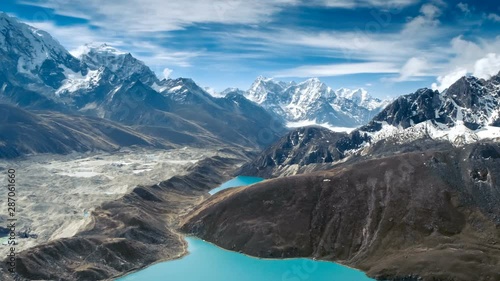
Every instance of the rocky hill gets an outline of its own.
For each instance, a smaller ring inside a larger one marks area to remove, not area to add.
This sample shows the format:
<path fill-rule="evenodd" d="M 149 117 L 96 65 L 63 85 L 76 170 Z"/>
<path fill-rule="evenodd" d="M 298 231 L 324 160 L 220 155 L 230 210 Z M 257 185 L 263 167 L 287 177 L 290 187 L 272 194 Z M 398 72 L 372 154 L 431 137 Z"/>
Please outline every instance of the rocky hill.
<path fill-rule="evenodd" d="M 500 280 L 500 246 L 500 212 L 497 207 L 500 202 L 498 183 L 500 175 L 500 146 L 496 143 L 477 143 L 460 148 L 437 152 L 409 153 L 351 164 L 338 166 L 331 170 L 269 180 L 247 187 L 228 190 L 217 194 L 205 202 L 188 216 L 182 229 L 227 249 L 266 258 L 309 257 L 333 261 L 361 269 L 378 280 L 436 280 L 445 281 Z"/>

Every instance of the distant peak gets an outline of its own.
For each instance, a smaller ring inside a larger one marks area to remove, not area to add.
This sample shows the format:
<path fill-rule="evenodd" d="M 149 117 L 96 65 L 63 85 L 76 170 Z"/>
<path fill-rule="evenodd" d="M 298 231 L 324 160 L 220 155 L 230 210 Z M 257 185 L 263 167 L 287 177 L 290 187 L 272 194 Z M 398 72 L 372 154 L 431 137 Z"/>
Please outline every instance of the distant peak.
<path fill-rule="evenodd" d="M 265 82 L 273 80 L 272 78 L 269 78 L 262 75 L 260 75 L 256 78 L 256 82 L 261 81 L 265 81 Z"/>
<path fill-rule="evenodd" d="M 315 77 L 311 78 L 310 78 L 305 81 L 307 82 L 311 82 L 316 83 L 321 82 L 319 78 Z"/>
<path fill-rule="evenodd" d="M 12 17 L 11 16 L 4 12 L 0 12 L 0 19 L 8 19 L 8 20 L 12 19 L 16 20 L 16 18 Z"/>
<path fill-rule="evenodd" d="M 94 52 L 105 54 L 114 55 L 126 55 L 127 53 L 119 50 L 111 46 L 106 43 L 88 43 L 70 52 L 76 57 L 80 57 L 84 55 L 88 55 L 89 53 Z"/>
<path fill-rule="evenodd" d="M 310 78 L 300 83 L 299 84 L 299 85 L 314 86 L 327 86 L 318 78 Z"/>

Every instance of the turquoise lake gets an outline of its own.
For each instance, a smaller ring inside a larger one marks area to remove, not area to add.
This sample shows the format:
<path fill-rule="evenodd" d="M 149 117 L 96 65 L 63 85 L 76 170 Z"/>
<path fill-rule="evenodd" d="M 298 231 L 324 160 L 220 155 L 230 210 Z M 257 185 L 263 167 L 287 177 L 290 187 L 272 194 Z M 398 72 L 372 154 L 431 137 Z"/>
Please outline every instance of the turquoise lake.
<path fill-rule="evenodd" d="M 292 259 L 260 259 L 223 249 L 200 239 L 192 237 L 186 237 L 189 254 L 177 260 L 162 262 L 115 280 L 120 281 L 373 281 L 374 279 L 368 278 L 363 272 L 333 263 L 302 258 Z M 210 191 L 213 194 L 224 189 L 239 186 L 249 185 L 263 180 L 262 178 L 250 177 L 237 177 Z"/>
<path fill-rule="evenodd" d="M 159 263 L 116 280 L 119 281 L 363 281 L 374 280 L 369 278 L 362 272 L 330 262 L 316 261 L 309 259 L 260 259 L 222 249 L 212 244 L 197 238 L 187 237 L 189 254 L 181 259 Z"/>
<path fill-rule="evenodd" d="M 238 176 L 238 177 L 232 179 L 224 183 L 220 186 L 211 190 L 209 193 L 212 195 L 222 190 L 234 187 L 250 185 L 261 181 L 265 179 L 257 177 L 242 176 Z"/>

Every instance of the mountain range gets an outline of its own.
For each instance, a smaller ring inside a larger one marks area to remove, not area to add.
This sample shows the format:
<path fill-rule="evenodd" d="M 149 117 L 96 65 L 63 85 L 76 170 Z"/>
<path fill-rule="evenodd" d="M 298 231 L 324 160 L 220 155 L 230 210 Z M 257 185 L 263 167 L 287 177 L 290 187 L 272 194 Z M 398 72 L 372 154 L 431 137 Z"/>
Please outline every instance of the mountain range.
<path fill-rule="evenodd" d="M 241 93 L 248 99 L 257 103 L 276 115 L 282 117 L 286 122 L 291 123 L 309 121 L 321 124 L 324 123 L 331 126 L 342 127 L 356 127 L 365 124 L 369 121 L 390 102 L 371 97 L 364 89 L 351 90 L 344 88 L 334 90 L 322 82 L 317 78 L 312 78 L 300 83 L 291 82 L 287 83 L 260 76 L 257 78 L 248 91 Z"/>
<path fill-rule="evenodd" d="M 189 78 L 167 79 L 160 80 L 149 67 L 129 53 L 122 52 L 106 44 L 99 45 L 88 44 L 80 48 L 76 57 L 72 55 L 48 33 L 23 23 L 4 13 L 0 13 L 0 80 L 1 90 L 0 101 L 31 111 L 54 111 L 71 116 L 84 116 L 104 119 L 108 122 L 117 122 L 116 126 L 123 126 L 168 145 L 174 144 L 204 145 L 228 143 L 253 147 L 264 147 L 269 145 L 286 131 L 285 126 L 291 122 L 310 121 L 336 126 L 352 127 L 364 124 L 387 103 L 370 97 L 362 88 L 354 91 L 345 89 L 333 90 L 317 79 L 310 79 L 301 83 L 284 83 L 261 77 L 256 80 L 247 92 L 232 88 L 223 92 L 221 97 L 214 97 Z M 41 148 L 31 147 L 33 153 L 45 151 Z"/>
<path fill-rule="evenodd" d="M 465 75 L 443 92 L 423 88 L 389 101 L 373 98 L 363 89 L 332 89 L 315 77 L 296 84 L 259 76 L 247 91 L 231 88 L 217 94 L 187 78 L 159 79 L 147 65 L 132 55 L 105 44 L 83 46 L 75 57 L 47 33 L 0 12 L 0 158 L 11 158 L 40 153 L 67 153 L 100 150 L 113 152 L 124 146 L 140 146 L 164 149 L 180 147 L 217 147 L 225 155 L 208 158 L 189 168 L 188 173 L 150 186 L 138 186 L 119 199 L 104 204 L 91 214 L 93 223 L 72 237 L 52 241 L 19 253 L 18 274 L 25 279 L 96 280 L 110 279 L 159 261 L 181 256 L 186 250 L 180 231 L 196 235 L 225 248 L 263 257 L 309 257 L 338 262 L 358 268 L 380 280 L 438 281 L 499 280 L 500 198 L 498 189 L 500 152 L 500 73 L 485 80 Z M 235 175 L 261 176 L 269 179 L 254 186 L 226 190 L 209 197 L 207 192 Z M 350 133 L 336 132 L 320 126 L 289 128 L 304 123 L 353 128 Z M 2 281 L 6 275 L 4 262 L 0 269 Z"/>
<path fill-rule="evenodd" d="M 386 107 L 367 124 L 356 129 L 349 134 L 333 132 L 325 128 L 314 127 L 294 129 L 267 148 L 256 158 L 242 167 L 241 174 L 266 177 L 295 174 L 318 169 L 325 169 L 332 166 L 312 167 L 317 164 L 333 163 L 359 157 L 380 157 L 404 152 L 449 149 L 453 146 L 460 146 L 486 140 L 500 140 L 500 73 L 487 80 L 464 76 L 441 93 L 427 88 L 420 89 L 411 94 L 400 96 Z"/>
<path fill-rule="evenodd" d="M 104 119 L 149 137 L 172 144 L 209 145 L 213 143 L 227 143 L 255 147 L 268 147 L 286 132 L 285 126 L 307 121 L 334 126 L 358 128 L 337 142 L 337 149 L 345 156 L 378 141 L 391 139 L 403 142 L 425 137 L 436 139 L 445 139 L 457 145 L 500 136 L 499 97 L 500 77 L 496 75 L 487 80 L 479 79 L 471 76 L 461 78 L 446 90 L 442 92 L 424 88 L 390 101 L 383 101 L 372 97 L 363 89 L 351 90 L 343 88 L 334 90 L 315 77 L 300 83 L 279 81 L 259 76 L 247 92 L 231 87 L 221 93 L 221 97 L 214 97 L 189 78 L 166 79 L 160 80 L 148 66 L 128 53 L 122 52 L 108 45 L 87 45 L 79 49 L 78 57 L 74 57 L 49 34 L 1 13 L 0 18 L 0 101 L 21 107 L 25 110 L 54 111 L 71 116 L 84 116 Z"/>
<path fill-rule="evenodd" d="M 104 119 L 119 126 L 128 126 L 130 130 L 171 143 L 182 145 L 199 145 L 228 144 L 255 147 L 268 145 L 285 131 L 285 127 L 265 110 L 256 104 L 242 97 L 231 95 L 221 98 L 214 98 L 190 79 L 181 78 L 177 79 L 159 80 L 149 67 L 128 53 L 121 52 L 107 45 L 86 45 L 81 51 L 78 57 L 73 56 L 53 38 L 47 33 L 20 22 L 4 13 L 0 13 L 0 101 L 21 107 L 26 110 L 54 111 L 71 116 L 85 116 Z M 33 147 L 33 152 L 43 152 L 45 149 Z"/>

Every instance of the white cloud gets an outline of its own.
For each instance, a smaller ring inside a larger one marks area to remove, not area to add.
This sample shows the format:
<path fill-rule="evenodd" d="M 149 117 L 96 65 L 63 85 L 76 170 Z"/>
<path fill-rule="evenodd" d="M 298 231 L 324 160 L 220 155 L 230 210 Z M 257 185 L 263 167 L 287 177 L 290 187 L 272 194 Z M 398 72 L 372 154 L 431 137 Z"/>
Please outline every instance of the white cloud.
<path fill-rule="evenodd" d="M 66 49 L 71 50 L 77 50 L 81 46 L 87 43 L 94 42 L 97 44 L 100 43 L 109 43 L 112 45 L 120 45 L 121 42 L 111 33 L 103 33 L 97 34 L 91 31 L 87 26 L 81 25 L 64 26 L 64 27 L 55 25 L 52 21 L 25 21 L 26 23 L 39 29 L 43 30 L 47 32 L 54 38 L 60 42 Z"/>
<path fill-rule="evenodd" d="M 179 0 L 133 0 L 111 1 L 91 0 L 74 0 L 69 3 L 61 4 L 61 0 L 49 0 L 41 3 L 35 0 L 25 0 L 24 3 L 45 8 L 53 9 L 59 15 L 82 14 L 95 25 L 107 29 L 117 30 L 123 32 L 150 32 L 180 30 L 189 25 L 199 23 L 249 24 L 256 24 L 268 21 L 272 15 L 283 9 L 285 5 L 294 5 L 300 0 L 258 0 L 254 1 L 234 0 L 193 0 L 189 1 Z"/>
<path fill-rule="evenodd" d="M 437 83 L 432 84 L 432 89 L 444 90 L 461 77 L 467 74 L 471 74 L 477 77 L 486 79 L 493 75 L 497 74 L 500 69 L 500 55 L 497 50 L 500 50 L 500 35 L 491 40 L 482 39 L 474 42 L 464 39 L 462 35 L 452 39 L 450 43 L 450 48 L 442 54 L 447 60 L 438 64 L 442 74 L 437 79 Z M 446 58 L 451 56 L 451 60 Z"/>
<path fill-rule="evenodd" d="M 430 4 L 430 3 L 422 5 L 420 9 L 420 15 L 416 16 L 406 23 L 406 25 L 401 34 L 410 35 L 414 35 L 429 32 L 441 23 L 438 18 L 442 13 L 441 8 L 444 4 L 440 2 L 434 2 L 434 4 Z"/>
<path fill-rule="evenodd" d="M 367 73 L 398 73 L 398 68 L 394 64 L 381 62 L 369 62 L 365 63 L 346 63 L 340 64 L 318 65 L 310 65 L 302 66 L 281 71 L 272 76 L 277 78 L 288 77 L 324 77 L 345 75 Z"/>
<path fill-rule="evenodd" d="M 476 61 L 482 58 L 487 54 L 492 53 L 498 53 L 498 50 L 500 50 L 500 35 L 490 40 L 480 39 L 475 42 L 466 39 L 462 36 L 457 36 L 451 40 L 450 48 L 442 56 L 448 56 L 452 57 L 446 63 L 442 65 L 443 69 L 454 69 L 458 67 L 467 69 L 470 73 L 473 71 Z"/>
<path fill-rule="evenodd" d="M 431 67 L 430 66 L 426 60 L 422 58 L 412 57 L 404 64 L 400 71 L 400 76 L 394 79 L 392 79 L 392 81 L 397 82 L 407 81 L 414 77 L 421 76 L 427 76 L 428 74 L 427 70 Z"/>
<path fill-rule="evenodd" d="M 459 8 L 462 12 L 466 14 L 470 14 L 470 12 L 471 12 L 469 7 L 467 3 L 466 3 L 461 2 L 457 4 L 458 10 Z"/>
<path fill-rule="evenodd" d="M 440 15 L 441 15 L 441 9 L 436 6 L 432 4 L 425 4 L 421 7 L 420 11 L 424 16 L 430 18 L 434 18 Z"/>
<path fill-rule="evenodd" d="M 500 70 L 500 54 L 490 53 L 485 56 L 485 57 L 480 59 L 475 62 L 474 68 L 473 75 L 479 78 L 487 79 L 494 75 L 498 74 Z"/>
<path fill-rule="evenodd" d="M 432 87 L 433 90 L 437 90 L 441 92 L 446 89 L 459 79 L 467 74 L 467 69 L 463 68 L 458 68 L 445 75 L 439 76 L 438 75 L 437 82 L 438 83 L 433 83 L 431 87 Z"/>
<path fill-rule="evenodd" d="M 414 4 L 419 0 L 316 0 L 309 3 L 320 5 L 324 5 L 330 7 L 341 8 L 345 8 L 350 9 L 358 7 L 363 7 L 386 8 L 399 8 Z"/>
<path fill-rule="evenodd" d="M 500 22 L 500 15 L 498 15 L 494 13 L 491 13 L 487 15 L 487 19 L 497 22 Z"/>
<path fill-rule="evenodd" d="M 173 71 L 173 70 L 168 68 L 164 68 L 162 74 L 163 72 L 163 77 L 166 79 L 168 79 Z"/>

